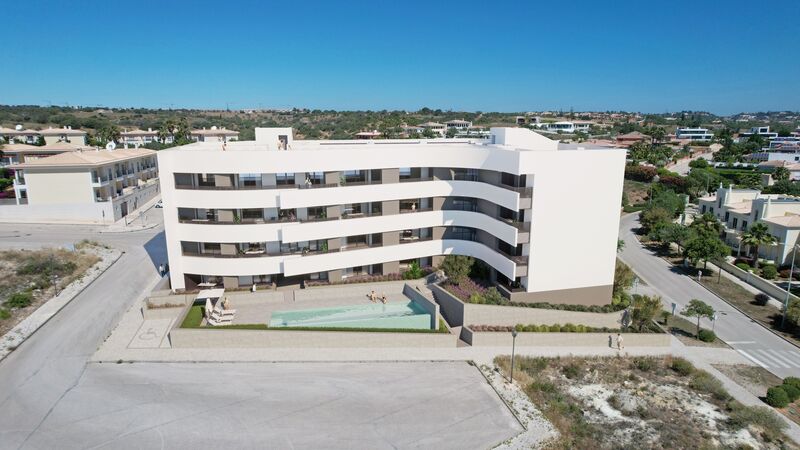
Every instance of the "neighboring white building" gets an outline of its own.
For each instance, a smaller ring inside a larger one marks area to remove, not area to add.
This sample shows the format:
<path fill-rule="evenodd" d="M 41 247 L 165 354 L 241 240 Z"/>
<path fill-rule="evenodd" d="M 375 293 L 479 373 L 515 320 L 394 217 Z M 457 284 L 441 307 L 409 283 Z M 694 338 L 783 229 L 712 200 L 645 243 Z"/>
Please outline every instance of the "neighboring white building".
<path fill-rule="evenodd" d="M 424 122 L 426 123 L 419 124 L 418 127 L 423 129 L 429 129 L 433 131 L 441 136 L 445 136 L 446 132 L 446 128 L 445 124 L 434 122 Z"/>
<path fill-rule="evenodd" d="M 225 142 L 238 140 L 239 136 L 239 131 L 229 130 L 225 128 L 220 128 L 213 126 L 210 128 L 196 129 L 191 131 L 190 136 L 191 140 L 198 142 Z"/>
<path fill-rule="evenodd" d="M 567 134 L 573 134 L 577 132 L 581 132 L 588 133 L 591 122 L 583 121 L 579 122 L 565 121 L 558 121 L 560 122 L 540 123 L 537 126 L 544 131 Z"/>
<path fill-rule="evenodd" d="M 21 125 L 18 125 L 14 128 L 8 128 L 0 127 L 0 143 L 13 143 L 30 144 L 28 145 L 36 144 L 39 138 L 39 132 L 35 130 L 23 129 Z"/>
<path fill-rule="evenodd" d="M 308 280 L 338 280 L 360 274 L 397 273 L 414 260 L 423 266 L 437 266 L 447 254 L 469 255 L 486 262 L 502 291 L 515 300 L 579 304 L 605 304 L 610 301 L 614 272 L 625 154 L 622 149 L 560 149 L 558 143 L 524 128 L 493 128 L 489 139 L 294 141 L 291 129 L 256 128 L 256 141 L 236 142 L 225 146 L 197 143 L 158 152 L 164 210 L 164 221 L 173 289 L 191 289 L 202 283 L 217 283 L 229 288 L 261 283 L 295 284 Z M 564 179 L 564 169 L 569 168 L 569 180 Z"/>
<path fill-rule="evenodd" d="M 676 139 L 683 140 L 698 141 L 705 142 L 710 141 L 714 138 L 714 134 L 710 130 L 706 128 L 700 128 L 678 127 L 675 134 Z"/>
<path fill-rule="evenodd" d="M 2 156 L 0 159 L 0 167 L 27 162 L 51 156 L 62 153 L 80 150 L 89 150 L 89 147 L 82 146 L 64 142 L 54 144 L 41 146 L 23 144 L 5 144 L 2 150 Z"/>
<path fill-rule="evenodd" d="M 743 139 L 746 141 L 749 138 L 755 135 L 761 136 L 765 139 L 773 139 L 778 137 L 778 132 L 771 132 L 769 126 L 760 126 L 758 127 L 753 127 L 747 132 L 743 132 L 739 134 L 739 139 L 737 139 L 737 143 Z"/>
<path fill-rule="evenodd" d="M 112 223 L 137 209 L 158 194 L 159 188 L 157 181 L 158 173 L 155 151 L 143 149 L 119 149 L 111 151 L 104 149 L 93 149 L 66 152 L 10 166 L 15 172 L 14 187 L 18 205 L 0 206 L 0 221 L 104 223 Z"/>
<path fill-rule="evenodd" d="M 152 128 L 148 128 L 148 130 L 143 130 L 137 129 L 124 131 L 120 133 L 121 138 L 120 143 L 126 146 L 138 147 L 155 142 L 160 142 L 158 138 L 158 130 L 153 130 Z M 171 135 L 167 135 L 165 138 L 164 144 L 171 144 L 175 138 Z"/>
<path fill-rule="evenodd" d="M 81 130 L 73 129 L 70 127 L 66 126 L 62 128 L 50 128 L 38 131 L 38 133 L 45 138 L 45 143 L 49 145 L 61 142 L 66 142 L 79 145 L 87 145 L 87 133 Z"/>
<path fill-rule="evenodd" d="M 749 252 L 745 246 L 739 247 L 742 233 L 756 222 L 762 222 L 768 226 L 770 233 L 776 238 L 777 244 L 772 246 L 763 246 L 759 251 L 762 258 L 773 260 L 779 265 L 791 263 L 792 249 L 796 244 L 800 244 L 800 198 L 777 194 L 761 194 L 760 190 L 725 188 L 720 187 L 715 194 L 699 199 L 700 213 L 713 213 L 725 226 L 726 241 L 744 255 Z"/>
<path fill-rule="evenodd" d="M 456 120 L 451 120 L 446 122 L 445 124 L 447 128 L 454 128 L 459 131 L 465 131 L 472 127 L 472 123 L 473 122 L 459 119 L 454 119 Z"/>

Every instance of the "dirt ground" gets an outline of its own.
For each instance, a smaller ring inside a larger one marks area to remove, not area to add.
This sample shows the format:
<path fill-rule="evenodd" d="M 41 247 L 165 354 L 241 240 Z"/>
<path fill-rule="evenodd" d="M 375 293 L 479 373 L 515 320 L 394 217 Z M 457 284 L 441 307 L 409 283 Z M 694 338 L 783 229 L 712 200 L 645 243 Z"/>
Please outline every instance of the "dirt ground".
<path fill-rule="evenodd" d="M 514 377 L 534 403 L 562 434 L 551 448 L 641 449 L 752 448 L 774 449 L 797 448 L 781 431 L 786 425 L 769 407 L 746 407 L 731 399 L 718 380 L 708 373 L 693 367 L 685 359 L 666 357 L 625 357 L 589 358 L 568 357 L 564 358 L 518 358 Z M 495 362 L 506 375 L 510 366 L 508 357 L 500 357 Z"/>
<path fill-rule="evenodd" d="M 754 395 L 761 398 L 765 397 L 768 388 L 782 383 L 781 379 L 765 369 L 759 366 L 739 365 L 725 365 L 720 364 L 712 366 Z"/>
<path fill-rule="evenodd" d="M 5 334 L 44 303 L 54 296 L 56 287 L 54 275 L 59 276 L 56 283 L 59 290 L 83 276 L 90 267 L 97 263 L 100 259 L 92 250 L 92 244 L 83 243 L 76 245 L 75 251 L 63 249 L 45 249 L 33 251 L 22 250 L 4 251 L 0 252 L 0 335 Z M 13 294 L 30 292 L 31 304 L 23 307 L 13 307 L 7 303 Z"/>

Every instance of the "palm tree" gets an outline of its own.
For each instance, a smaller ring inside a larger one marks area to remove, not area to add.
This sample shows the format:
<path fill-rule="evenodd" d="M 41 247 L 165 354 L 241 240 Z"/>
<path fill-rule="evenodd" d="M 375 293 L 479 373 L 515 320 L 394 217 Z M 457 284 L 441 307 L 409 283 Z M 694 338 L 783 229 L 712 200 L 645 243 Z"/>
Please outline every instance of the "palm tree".
<path fill-rule="evenodd" d="M 776 167 L 772 173 L 772 177 L 775 181 L 779 181 L 788 180 L 790 176 L 790 172 L 787 167 L 780 166 L 782 167 Z"/>
<path fill-rule="evenodd" d="M 754 268 L 758 270 L 758 261 L 759 249 L 760 245 L 773 244 L 776 242 L 776 238 L 770 234 L 767 225 L 761 222 L 755 222 L 742 236 L 741 242 L 754 249 Z"/>
<path fill-rule="evenodd" d="M 711 231 L 716 234 L 720 234 L 723 230 L 723 226 L 712 213 L 705 213 L 699 216 L 695 215 L 693 218 L 693 221 L 689 227 L 696 230 L 701 231 Z"/>

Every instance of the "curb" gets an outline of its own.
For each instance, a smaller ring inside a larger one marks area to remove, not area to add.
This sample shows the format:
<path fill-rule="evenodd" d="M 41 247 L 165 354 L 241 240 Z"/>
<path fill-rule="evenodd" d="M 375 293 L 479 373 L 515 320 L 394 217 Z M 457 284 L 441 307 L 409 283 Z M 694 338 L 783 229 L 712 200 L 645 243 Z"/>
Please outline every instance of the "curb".
<path fill-rule="evenodd" d="M 493 391 L 496 395 L 506 407 L 515 419 L 520 425 L 522 427 L 523 431 L 514 436 L 515 437 L 519 435 L 528 431 L 528 427 L 523 423 L 521 419 L 516 412 L 500 393 L 481 369 L 476 362 L 472 360 L 468 360 L 467 363 L 475 368 L 480 374 L 487 384 L 491 387 Z"/>
<path fill-rule="evenodd" d="M 37 327 L 24 337 L 22 339 L 13 350 L 9 350 L 6 354 L 0 356 L 0 362 L 13 353 L 31 337 L 58 314 L 61 310 L 72 302 L 97 280 L 101 277 L 112 267 L 116 264 L 125 252 L 117 250 L 119 253 L 114 260 L 93 279 L 73 295 L 73 297 L 67 301 L 51 315 L 37 326 Z M 4 337 L 12 332 L 10 331 L 6 335 L 0 336 L 0 338 Z"/>

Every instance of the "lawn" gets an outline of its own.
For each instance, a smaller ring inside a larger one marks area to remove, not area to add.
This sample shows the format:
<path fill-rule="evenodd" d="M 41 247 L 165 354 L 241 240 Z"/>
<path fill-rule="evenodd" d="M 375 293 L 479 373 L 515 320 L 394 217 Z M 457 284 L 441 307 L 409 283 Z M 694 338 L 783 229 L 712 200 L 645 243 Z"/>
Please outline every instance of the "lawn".
<path fill-rule="evenodd" d="M 514 378 L 533 403 L 558 430 L 561 435 L 548 448 L 567 449 L 660 448 L 798 448 L 783 434 L 786 424 L 769 407 L 746 407 L 732 399 L 720 381 L 707 372 L 694 368 L 686 359 L 667 357 L 573 357 L 549 358 L 517 357 Z M 494 360 L 503 375 L 508 376 L 510 364 L 508 355 Z"/>
<path fill-rule="evenodd" d="M 58 248 L 47 248 L 39 250 L 16 250 L 0 251 L 0 336 L 7 332 L 55 295 L 56 284 L 59 291 L 85 274 L 87 270 L 101 259 L 90 249 L 94 246 L 89 243 L 77 245 L 75 251 Z"/>
<path fill-rule="evenodd" d="M 666 327 L 670 333 L 676 336 L 685 345 L 701 347 L 715 347 L 728 348 L 727 344 L 723 341 L 717 338 L 712 342 L 705 342 L 696 338 L 697 330 L 696 322 L 693 322 L 679 315 L 670 315 L 667 320 Z M 659 321 L 660 324 L 664 325 L 662 321 Z"/>

